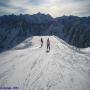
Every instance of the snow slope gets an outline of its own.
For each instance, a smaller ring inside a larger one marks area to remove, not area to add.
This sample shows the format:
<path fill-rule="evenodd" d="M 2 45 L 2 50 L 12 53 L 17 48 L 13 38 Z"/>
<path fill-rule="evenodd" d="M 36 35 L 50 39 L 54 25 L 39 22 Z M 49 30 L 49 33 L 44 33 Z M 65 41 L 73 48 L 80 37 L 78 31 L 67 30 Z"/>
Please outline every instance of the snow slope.
<path fill-rule="evenodd" d="M 86 51 L 90 50 L 90 49 L 86 50 L 80 50 L 85 53 L 78 52 L 76 49 L 71 48 L 68 44 L 54 36 L 46 36 L 42 36 L 44 40 L 44 45 L 41 49 L 40 46 L 40 36 L 36 36 L 29 38 L 11 50 L 9 51 L 4 52 L 0 54 L 0 88 L 11 87 L 12 89 L 10 90 L 90 90 L 90 53 Z M 50 38 L 51 44 L 51 51 L 48 53 L 46 53 L 46 41 L 48 37 Z"/>

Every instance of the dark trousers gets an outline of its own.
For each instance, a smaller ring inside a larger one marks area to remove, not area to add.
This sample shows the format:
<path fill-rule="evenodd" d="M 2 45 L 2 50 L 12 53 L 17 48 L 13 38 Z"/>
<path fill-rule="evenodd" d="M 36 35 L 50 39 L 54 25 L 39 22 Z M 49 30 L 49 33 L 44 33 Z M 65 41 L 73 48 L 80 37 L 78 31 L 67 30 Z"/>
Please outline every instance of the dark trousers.
<path fill-rule="evenodd" d="M 51 51 L 50 50 L 50 46 L 51 45 L 47 44 L 47 50 Z"/>
<path fill-rule="evenodd" d="M 43 45 L 43 43 L 41 43 L 41 48 Z"/>

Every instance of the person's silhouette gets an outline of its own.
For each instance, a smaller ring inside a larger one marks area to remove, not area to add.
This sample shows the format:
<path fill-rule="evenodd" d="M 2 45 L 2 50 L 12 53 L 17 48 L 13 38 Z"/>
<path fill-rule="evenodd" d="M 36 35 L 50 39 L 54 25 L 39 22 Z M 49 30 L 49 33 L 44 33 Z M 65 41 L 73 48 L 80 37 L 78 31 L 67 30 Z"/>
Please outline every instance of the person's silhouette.
<path fill-rule="evenodd" d="M 43 45 L 43 38 L 41 38 L 41 48 Z"/>
<path fill-rule="evenodd" d="M 50 41 L 48 37 L 47 42 L 47 52 L 51 51 L 50 50 Z"/>

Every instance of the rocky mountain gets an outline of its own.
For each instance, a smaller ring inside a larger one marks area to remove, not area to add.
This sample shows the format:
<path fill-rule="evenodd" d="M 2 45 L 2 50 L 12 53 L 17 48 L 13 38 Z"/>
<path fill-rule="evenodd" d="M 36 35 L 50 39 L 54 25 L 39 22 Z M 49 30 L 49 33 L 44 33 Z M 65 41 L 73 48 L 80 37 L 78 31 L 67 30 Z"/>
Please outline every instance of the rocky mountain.
<path fill-rule="evenodd" d="M 70 44 L 80 48 L 90 47 L 90 17 L 84 17 L 68 16 L 64 16 L 56 18 L 52 18 L 51 16 L 47 14 L 47 15 L 39 13 L 32 15 L 21 15 L 23 14 L 16 16 L 18 15 L 8 15 L 0 16 L 0 51 L 2 51 L 8 49 L 9 49 L 15 46 L 24 40 L 28 37 L 37 35 L 55 35 L 59 37 L 64 40 Z"/>
<path fill-rule="evenodd" d="M 53 24 L 49 29 L 50 34 L 53 34 L 58 36 L 64 40 L 68 43 L 77 47 L 81 48 L 90 47 L 90 17 L 83 17 L 69 16 L 64 16 L 62 17 L 56 18 Z"/>
<path fill-rule="evenodd" d="M 46 15 L 39 13 L 38 14 L 30 15 L 18 15 L 20 16 L 12 15 L 8 15 L 10 16 L 5 15 L 0 17 L 0 51 L 4 50 L 9 49 L 15 46 L 24 40 L 28 37 L 37 35 L 42 35 L 40 34 L 44 33 L 45 29 L 46 31 L 47 29 L 50 25 L 53 19 L 50 15 Z"/>

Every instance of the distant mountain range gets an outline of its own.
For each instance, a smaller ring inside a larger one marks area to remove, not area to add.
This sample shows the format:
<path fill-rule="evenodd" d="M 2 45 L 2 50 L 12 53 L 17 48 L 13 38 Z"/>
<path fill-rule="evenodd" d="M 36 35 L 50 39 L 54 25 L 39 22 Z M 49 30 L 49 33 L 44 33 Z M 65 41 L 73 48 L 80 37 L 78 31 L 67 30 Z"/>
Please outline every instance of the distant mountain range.
<path fill-rule="evenodd" d="M 18 15 L 8 15 L 0 16 L 0 51 L 1 51 L 12 48 L 13 47 L 21 42 L 27 38 L 34 35 L 55 35 L 64 40 L 68 43 L 72 45 L 77 47 L 82 48 L 90 47 L 90 17 L 84 17 L 68 16 L 64 16 L 56 18 L 52 18 L 49 14 L 45 15 L 46 14 L 36 13 L 38 14 L 30 15 L 23 15 L 21 14 L 17 16 Z"/>

